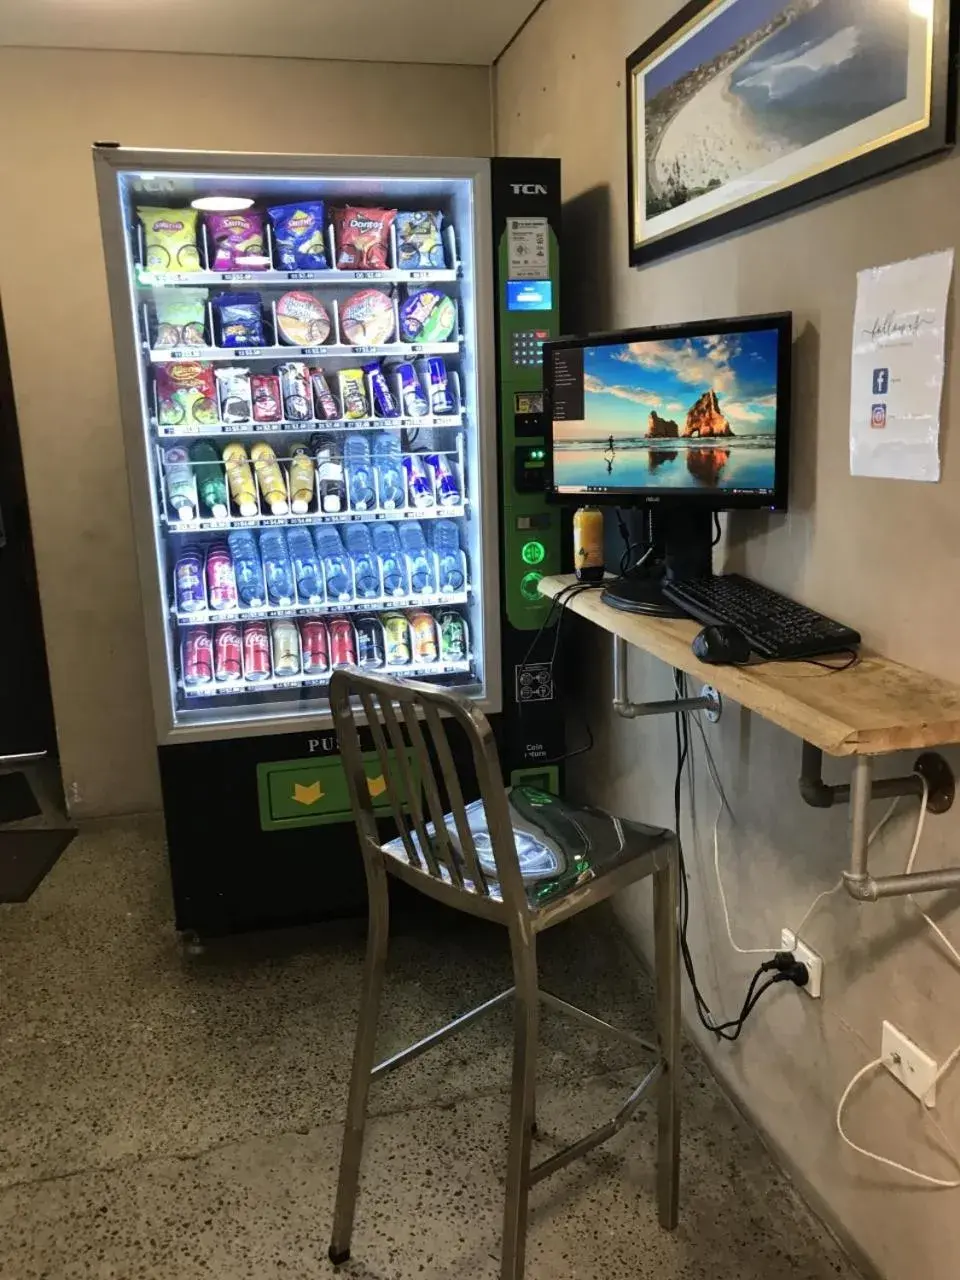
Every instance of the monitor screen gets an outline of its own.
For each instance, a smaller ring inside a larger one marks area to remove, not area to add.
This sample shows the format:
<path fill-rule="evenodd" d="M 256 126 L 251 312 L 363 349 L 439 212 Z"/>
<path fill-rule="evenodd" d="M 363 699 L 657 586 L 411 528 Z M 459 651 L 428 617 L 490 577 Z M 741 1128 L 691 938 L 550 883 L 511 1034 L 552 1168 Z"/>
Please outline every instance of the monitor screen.
<path fill-rule="evenodd" d="M 604 495 L 704 501 L 713 506 L 785 506 L 789 383 L 790 316 L 769 316 L 754 320 L 717 322 L 713 332 L 708 324 L 556 342 L 546 349 L 550 411 L 552 490 L 557 495 Z"/>

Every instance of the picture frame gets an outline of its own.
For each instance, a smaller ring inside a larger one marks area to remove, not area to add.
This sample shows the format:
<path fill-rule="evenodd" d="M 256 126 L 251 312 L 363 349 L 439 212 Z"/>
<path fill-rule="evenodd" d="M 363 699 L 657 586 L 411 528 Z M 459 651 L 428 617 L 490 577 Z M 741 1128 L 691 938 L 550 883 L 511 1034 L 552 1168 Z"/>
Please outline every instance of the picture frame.
<path fill-rule="evenodd" d="M 753 0 L 692 0 L 627 59 L 628 163 L 630 262 L 633 267 L 738 231 L 950 148 L 956 137 L 956 53 L 959 0 Z"/>

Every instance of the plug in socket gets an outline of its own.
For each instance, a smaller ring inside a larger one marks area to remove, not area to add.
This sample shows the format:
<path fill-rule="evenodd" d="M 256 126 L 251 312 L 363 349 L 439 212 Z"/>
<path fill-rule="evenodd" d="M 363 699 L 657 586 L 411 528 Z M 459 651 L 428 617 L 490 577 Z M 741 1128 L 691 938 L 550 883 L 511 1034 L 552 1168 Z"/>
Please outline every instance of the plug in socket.
<path fill-rule="evenodd" d="M 891 1023 L 883 1021 L 881 1054 L 884 1066 L 906 1089 L 929 1108 L 935 1107 L 935 1093 L 938 1063 Z"/>
<path fill-rule="evenodd" d="M 792 930 L 784 928 L 781 935 L 781 950 L 792 952 L 797 961 L 801 962 L 807 967 L 809 978 L 807 985 L 801 989 L 813 999 L 821 999 L 824 964 L 821 956 L 794 934 Z"/>

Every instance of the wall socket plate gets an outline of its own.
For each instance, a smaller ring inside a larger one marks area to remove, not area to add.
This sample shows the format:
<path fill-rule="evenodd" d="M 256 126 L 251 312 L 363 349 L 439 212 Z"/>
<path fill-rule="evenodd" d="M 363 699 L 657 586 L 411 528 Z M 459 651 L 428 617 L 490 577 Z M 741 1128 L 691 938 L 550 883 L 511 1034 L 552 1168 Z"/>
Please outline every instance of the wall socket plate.
<path fill-rule="evenodd" d="M 781 935 L 781 950 L 792 952 L 797 961 L 804 963 L 808 971 L 808 984 L 800 989 L 813 999 L 821 999 L 824 965 L 823 958 L 788 928 L 783 928 Z"/>
<path fill-rule="evenodd" d="M 907 1090 L 929 1108 L 935 1107 L 938 1063 L 891 1023 L 884 1021 L 882 1025 L 881 1054 L 884 1066 Z"/>

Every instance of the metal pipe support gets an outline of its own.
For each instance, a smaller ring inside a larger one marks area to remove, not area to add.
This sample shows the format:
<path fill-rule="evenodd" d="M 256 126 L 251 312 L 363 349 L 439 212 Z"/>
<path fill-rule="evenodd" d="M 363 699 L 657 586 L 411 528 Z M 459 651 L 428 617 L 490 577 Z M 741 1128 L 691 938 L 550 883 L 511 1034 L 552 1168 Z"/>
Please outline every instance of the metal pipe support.
<path fill-rule="evenodd" d="M 629 701 L 627 687 L 627 643 L 622 637 L 613 635 L 613 706 L 616 713 L 622 717 L 630 719 L 648 716 L 705 710 L 719 717 L 721 709 L 721 698 L 713 689 L 697 697 L 664 700 L 636 703 Z"/>

